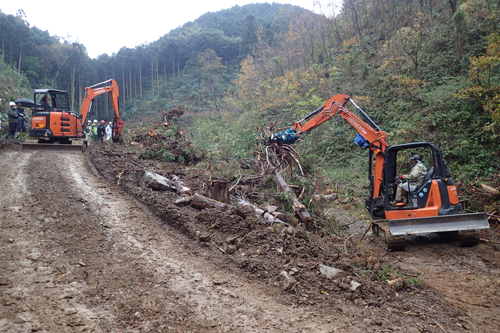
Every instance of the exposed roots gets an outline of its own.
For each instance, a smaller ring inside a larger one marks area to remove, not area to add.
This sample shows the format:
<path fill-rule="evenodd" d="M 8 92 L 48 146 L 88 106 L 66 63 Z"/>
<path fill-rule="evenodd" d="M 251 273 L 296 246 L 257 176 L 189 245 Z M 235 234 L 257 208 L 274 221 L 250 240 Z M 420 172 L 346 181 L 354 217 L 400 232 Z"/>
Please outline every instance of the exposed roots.
<path fill-rule="evenodd" d="M 259 133 L 265 148 L 263 153 L 265 157 L 260 162 L 264 164 L 263 168 L 266 173 L 274 173 L 278 169 L 291 172 L 294 166 L 298 167 L 303 177 L 304 175 L 303 169 L 300 162 L 301 157 L 298 151 L 291 145 L 285 144 L 269 143 L 269 138 L 271 134 L 282 130 L 277 128 L 278 123 L 274 123 L 264 128 L 260 128 L 261 133 Z"/>

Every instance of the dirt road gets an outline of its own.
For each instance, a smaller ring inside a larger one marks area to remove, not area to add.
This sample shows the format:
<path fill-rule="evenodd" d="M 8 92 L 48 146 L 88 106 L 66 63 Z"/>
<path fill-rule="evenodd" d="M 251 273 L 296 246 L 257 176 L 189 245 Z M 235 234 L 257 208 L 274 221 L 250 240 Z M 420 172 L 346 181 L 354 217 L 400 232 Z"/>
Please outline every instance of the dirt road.
<path fill-rule="evenodd" d="M 188 246 L 192 241 L 171 228 L 148 211 L 148 207 L 97 177 L 89 168 L 84 156 L 49 153 L 8 151 L 0 154 L 0 332 L 336 332 L 389 332 L 403 329 L 408 332 L 437 332 L 494 331 L 497 326 L 499 297 L 498 261 L 485 263 L 480 249 L 455 250 L 452 254 L 446 252 L 447 244 L 429 244 L 421 254 L 419 245 L 409 245 L 409 252 L 390 254 L 390 260 L 399 261 L 405 271 L 428 280 L 431 289 L 403 296 L 397 293 L 384 297 L 372 292 L 371 302 L 355 296 L 349 300 L 341 299 L 322 291 L 325 303 L 290 304 L 286 301 L 282 290 L 269 284 L 248 279 L 207 259 L 211 252 L 201 247 Z"/>
<path fill-rule="evenodd" d="M 311 312 L 283 306 L 268 292 L 199 258 L 197 254 L 185 249 L 182 238 L 166 229 L 143 207 L 104 184 L 86 170 L 82 156 L 58 154 L 9 152 L 2 154 L 0 165 L 1 172 L 0 219 L 2 223 L 1 281 L 2 297 L 0 331 L 14 332 L 133 331 L 256 331 L 328 331 L 325 318 L 319 318 Z"/>

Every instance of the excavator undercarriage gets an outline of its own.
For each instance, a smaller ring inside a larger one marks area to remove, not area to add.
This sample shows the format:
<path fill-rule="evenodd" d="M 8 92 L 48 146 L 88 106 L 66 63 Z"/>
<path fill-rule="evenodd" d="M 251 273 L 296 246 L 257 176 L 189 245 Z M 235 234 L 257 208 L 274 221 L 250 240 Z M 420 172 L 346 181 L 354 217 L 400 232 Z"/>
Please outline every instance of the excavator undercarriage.
<path fill-rule="evenodd" d="M 386 243 L 388 249 L 395 250 L 404 250 L 406 244 L 405 239 L 407 235 L 417 235 L 434 233 L 447 238 L 453 238 L 459 241 L 459 246 L 471 246 L 479 243 L 479 234 L 478 230 L 490 228 L 485 213 L 474 213 L 472 214 L 461 214 L 430 217 L 415 218 L 394 220 L 376 220 L 372 222 L 372 230 L 374 234 L 380 236 Z"/>

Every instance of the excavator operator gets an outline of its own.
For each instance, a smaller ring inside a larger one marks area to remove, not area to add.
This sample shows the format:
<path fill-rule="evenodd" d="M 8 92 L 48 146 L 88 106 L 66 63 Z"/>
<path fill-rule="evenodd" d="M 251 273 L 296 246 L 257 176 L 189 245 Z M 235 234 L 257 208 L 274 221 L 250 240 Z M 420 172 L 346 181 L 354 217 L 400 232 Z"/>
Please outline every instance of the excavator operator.
<path fill-rule="evenodd" d="M 412 167 L 409 174 L 402 175 L 398 176 L 399 180 L 405 179 L 407 180 L 422 179 L 426 176 L 427 170 L 425 166 L 421 161 L 421 156 L 418 154 L 412 154 L 410 158 L 411 159 Z M 394 206 L 403 201 L 403 191 L 409 192 L 416 190 L 417 186 L 422 184 L 417 181 L 411 183 L 411 185 L 409 181 L 399 183 L 396 193 L 395 199 L 393 202 Z"/>

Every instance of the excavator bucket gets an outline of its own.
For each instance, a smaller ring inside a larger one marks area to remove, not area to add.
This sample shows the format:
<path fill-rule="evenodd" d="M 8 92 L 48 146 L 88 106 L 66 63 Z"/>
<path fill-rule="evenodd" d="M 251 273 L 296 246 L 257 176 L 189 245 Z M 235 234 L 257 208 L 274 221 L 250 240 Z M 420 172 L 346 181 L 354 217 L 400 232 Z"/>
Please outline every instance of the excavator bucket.
<path fill-rule="evenodd" d="M 474 213 L 472 214 L 462 214 L 431 217 L 417 218 L 394 220 L 389 220 L 389 225 L 390 233 L 395 236 L 410 234 L 436 233 L 445 232 L 460 232 L 474 230 L 486 229 L 490 227 L 485 213 Z"/>
<path fill-rule="evenodd" d="M 22 151 L 48 151 L 64 153 L 77 154 L 82 154 L 86 147 L 86 143 L 80 144 L 65 144 L 49 143 L 51 144 L 43 143 L 22 143 Z"/>

